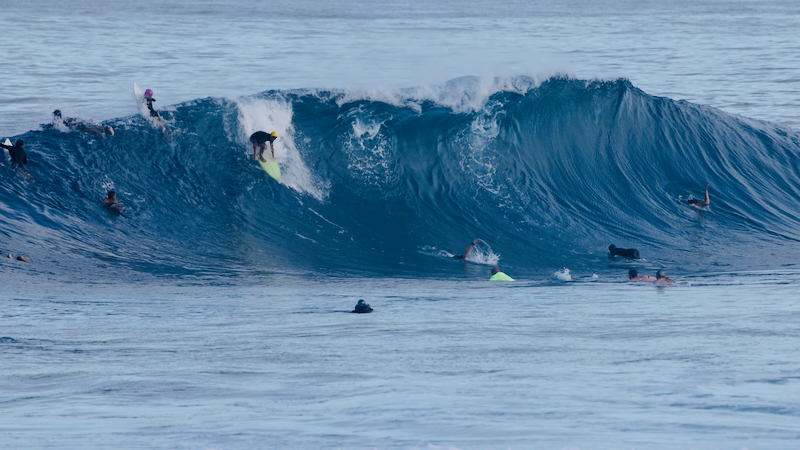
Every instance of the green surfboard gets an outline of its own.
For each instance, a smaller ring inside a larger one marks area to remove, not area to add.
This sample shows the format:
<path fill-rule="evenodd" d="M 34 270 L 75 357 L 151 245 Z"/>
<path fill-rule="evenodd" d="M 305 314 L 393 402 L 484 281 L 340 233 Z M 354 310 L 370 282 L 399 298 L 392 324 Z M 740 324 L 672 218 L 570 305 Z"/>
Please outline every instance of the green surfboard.
<path fill-rule="evenodd" d="M 266 159 L 266 163 L 258 159 L 258 161 L 261 166 L 267 173 L 270 176 L 277 181 L 280 181 L 281 177 L 280 169 L 278 163 L 272 157 L 268 152 L 264 152 L 264 159 Z"/>

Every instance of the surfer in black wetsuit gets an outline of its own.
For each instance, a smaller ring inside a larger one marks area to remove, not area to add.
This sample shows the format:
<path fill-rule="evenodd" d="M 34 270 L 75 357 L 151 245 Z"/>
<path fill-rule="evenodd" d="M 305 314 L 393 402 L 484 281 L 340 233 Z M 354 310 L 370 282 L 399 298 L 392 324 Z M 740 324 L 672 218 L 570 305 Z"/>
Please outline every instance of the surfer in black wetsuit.
<path fill-rule="evenodd" d="M 710 200 L 708 191 L 710 185 L 705 186 L 705 200 L 703 201 L 695 199 L 691 199 L 686 202 L 689 204 L 698 207 L 704 207 L 709 205 L 710 204 Z"/>
<path fill-rule="evenodd" d="M 0 143 L 0 147 L 7 149 L 11 158 L 12 163 L 22 166 L 26 165 L 28 161 L 25 150 L 24 152 L 25 142 L 22 140 L 17 140 L 14 146 L 10 146 Z"/>
<path fill-rule="evenodd" d="M 462 255 L 457 255 L 452 257 L 452 258 L 457 259 L 466 259 L 471 252 L 474 246 L 478 243 L 483 242 L 481 239 L 477 239 L 473 240 L 471 244 L 467 247 Z"/>
<path fill-rule="evenodd" d="M 153 97 L 153 92 L 151 89 L 147 89 L 144 94 L 144 98 L 147 104 L 147 107 L 150 113 L 150 116 L 154 118 L 161 118 L 157 111 L 154 110 L 152 103 L 156 101 Z"/>
<path fill-rule="evenodd" d="M 266 149 L 266 143 L 269 142 L 271 151 L 272 158 L 275 159 L 273 142 L 278 138 L 278 134 L 275 130 L 270 134 L 263 131 L 257 131 L 250 136 L 250 141 L 253 145 L 254 159 L 259 159 L 263 162 L 267 161 L 264 159 L 263 154 Z M 257 153 L 257 147 L 260 147 L 260 151 Z"/>
<path fill-rule="evenodd" d="M 112 136 L 115 134 L 113 129 L 111 126 L 103 127 L 74 118 L 63 118 L 60 110 L 55 110 L 53 113 L 54 116 L 52 124 L 41 125 L 45 129 L 52 128 L 56 128 L 56 124 L 60 122 L 67 128 L 78 131 L 89 132 L 105 136 L 105 132 L 108 131 Z"/>

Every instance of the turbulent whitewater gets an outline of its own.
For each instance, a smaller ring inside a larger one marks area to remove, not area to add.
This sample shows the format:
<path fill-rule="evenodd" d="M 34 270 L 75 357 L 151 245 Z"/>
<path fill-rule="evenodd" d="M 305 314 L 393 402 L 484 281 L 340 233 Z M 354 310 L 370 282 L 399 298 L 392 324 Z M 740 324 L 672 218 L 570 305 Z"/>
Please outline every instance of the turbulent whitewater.
<path fill-rule="evenodd" d="M 114 138 L 53 129 L 35 130 L 10 139 L 25 139 L 30 162 L 26 178 L 7 163 L 0 166 L 0 228 L 4 247 L 22 247 L 37 263 L 35 271 L 92 277 L 111 267 L 158 274 L 205 274 L 297 273 L 426 276 L 463 274 L 460 262 L 449 260 L 477 236 L 489 243 L 475 263 L 498 263 L 512 274 L 550 274 L 564 267 L 588 274 L 619 270 L 628 263 L 607 259 L 607 245 L 638 248 L 644 260 L 639 267 L 662 267 L 674 272 L 749 270 L 794 266 L 800 234 L 800 134 L 787 128 L 728 114 L 709 107 L 649 95 L 623 79 L 604 81 L 556 77 L 541 81 L 524 77 L 491 80 L 458 78 L 438 88 L 383 91 L 309 90 L 269 91 L 240 99 L 206 98 L 165 108 L 162 112 L 173 138 L 169 141 L 137 115 L 104 122 L 117 130 Z M 277 131 L 276 156 L 284 175 L 280 184 L 272 181 L 253 160 L 248 136 L 256 130 Z M 107 214 L 100 201 L 111 188 L 128 207 L 123 216 Z M 701 196 L 704 185 L 710 184 L 711 205 L 701 211 L 687 206 L 684 200 Z"/>

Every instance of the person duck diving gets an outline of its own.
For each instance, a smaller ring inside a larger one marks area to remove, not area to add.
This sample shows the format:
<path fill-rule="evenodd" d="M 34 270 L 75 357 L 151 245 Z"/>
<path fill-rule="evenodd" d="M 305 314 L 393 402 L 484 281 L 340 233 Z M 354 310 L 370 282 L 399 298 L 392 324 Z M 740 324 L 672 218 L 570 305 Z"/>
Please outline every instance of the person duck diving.
<path fill-rule="evenodd" d="M 263 162 L 267 162 L 263 155 L 263 154 L 266 149 L 266 143 L 269 142 L 272 158 L 275 159 L 273 142 L 278 138 L 278 133 L 275 131 L 269 134 L 263 131 L 257 131 L 250 136 L 250 141 L 253 145 L 254 159 L 259 159 Z M 261 149 L 257 153 L 257 148 Z"/>

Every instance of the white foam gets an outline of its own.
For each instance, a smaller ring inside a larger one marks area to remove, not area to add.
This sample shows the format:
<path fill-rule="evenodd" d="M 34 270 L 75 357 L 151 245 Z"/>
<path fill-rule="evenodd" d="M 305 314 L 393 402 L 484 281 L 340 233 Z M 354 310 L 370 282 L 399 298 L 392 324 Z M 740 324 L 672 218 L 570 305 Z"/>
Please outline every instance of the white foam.
<path fill-rule="evenodd" d="M 489 245 L 484 242 L 474 245 L 466 260 L 479 264 L 494 266 L 498 264 L 501 255 L 493 253 L 493 252 Z"/>
<path fill-rule="evenodd" d="M 293 111 L 290 103 L 281 99 L 267 99 L 250 97 L 234 100 L 238 111 L 238 134 L 234 140 L 247 149 L 248 156 L 252 158 L 252 145 L 249 140 L 250 135 L 257 131 L 277 131 L 279 138 L 274 142 L 275 158 L 281 168 L 281 183 L 298 192 L 310 195 L 319 201 L 323 201 L 328 197 L 329 184 L 317 179 L 306 165 L 295 143 L 294 128 L 292 124 Z"/>
<path fill-rule="evenodd" d="M 399 107 L 407 107 L 417 111 L 421 111 L 422 104 L 429 101 L 441 106 L 452 109 L 454 113 L 467 113 L 481 110 L 492 95 L 501 92 L 511 92 L 523 94 L 539 85 L 542 78 L 538 76 L 529 77 L 495 76 L 491 77 L 465 76 L 448 81 L 444 83 L 432 85 L 423 85 L 412 88 L 394 89 L 380 88 L 347 90 L 335 100 L 339 106 L 347 103 L 364 100 L 382 102 Z"/>
<path fill-rule="evenodd" d="M 564 268 L 560 271 L 557 271 L 552 274 L 552 277 L 557 280 L 560 281 L 568 282 L 573 281 L 572 277 L 568 268 Z"/>
<path fill-rule="evenodd" d="M 390 153 L 389 149 L 392 144 L 385 135 L 380 133 L 383 124 L 392 116 L 380 117 L 371 116 L 363 117 L 359 115 L 352 120 L 352 132 L 348 141 L 344 143 L 343 148 L 349 159 L 348 168 L 351 172 L 360 174 L 366 183 L 382 186 L 387 182 L 391 174 L 389 170 L 390 163 L 389 158 Z"/>

